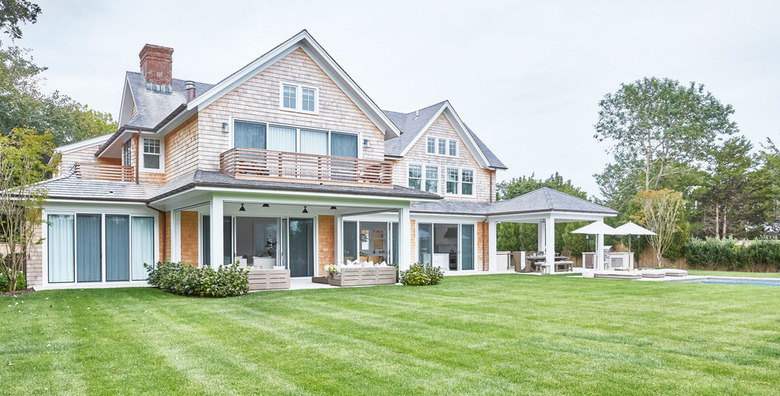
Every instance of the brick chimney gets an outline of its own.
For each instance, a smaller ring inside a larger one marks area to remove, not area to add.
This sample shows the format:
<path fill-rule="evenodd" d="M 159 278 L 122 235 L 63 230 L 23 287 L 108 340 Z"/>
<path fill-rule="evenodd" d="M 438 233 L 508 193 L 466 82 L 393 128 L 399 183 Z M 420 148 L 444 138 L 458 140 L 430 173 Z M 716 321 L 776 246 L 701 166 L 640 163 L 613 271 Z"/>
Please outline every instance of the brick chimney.
<path fill-rule="evenodd" d="M 146 84 L 148 90 L 155 92 L 168 93 L 172 93 L 172 58 L 173 48 L 166 47 L 150 44 L 146 44 L 139 54 L 141 72 L 144 76 Z"/>

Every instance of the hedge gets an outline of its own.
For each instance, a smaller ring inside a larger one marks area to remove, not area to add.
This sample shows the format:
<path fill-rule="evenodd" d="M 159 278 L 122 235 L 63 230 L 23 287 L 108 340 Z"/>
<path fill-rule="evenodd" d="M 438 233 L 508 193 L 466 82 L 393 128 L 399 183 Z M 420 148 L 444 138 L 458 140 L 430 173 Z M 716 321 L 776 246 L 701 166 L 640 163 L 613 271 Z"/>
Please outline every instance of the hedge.
<path fill-rule="evenodd" d="M 762 239 L 751 241 L 747 241 L 742 244 L 731 238 L 721 240 L 716 238 L 709 238 L 703 241 L 696 239 L 689 241 L 685 247 L 685 255 L 687 264 L 691 268 L 722 270 L 769 270 L 780 271 L 780 241 L 773 239 Z"/>
<path fill-rule="evenodd" d="M 150 285 L 155 286 L 166 292 L 188 296 L 215 297 L 224 297 L 241 295 L 248 292 L 248 271 L 237 264 L 222 266 L 215 270 L 208 265 L 200 268 L 178 262 L 162 261 L 153 266 L 145 265 L 149 274 L 147 281 Z"/>

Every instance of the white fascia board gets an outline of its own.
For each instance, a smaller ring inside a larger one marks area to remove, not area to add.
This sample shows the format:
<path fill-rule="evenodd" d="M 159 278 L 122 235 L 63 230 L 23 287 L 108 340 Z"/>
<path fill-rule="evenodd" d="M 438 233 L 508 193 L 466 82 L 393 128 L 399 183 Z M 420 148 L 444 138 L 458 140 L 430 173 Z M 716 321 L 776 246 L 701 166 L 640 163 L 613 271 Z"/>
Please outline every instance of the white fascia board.
<path fill-rule="evenodd" d="M 128 79 L 126 73 L 123 86 L 122 95 L 120 103 L 120 110 L 118 119 L 118 123 L 121 124 L 123 121 L 123 115 L 125 115 L 126 100 L 128 92 L 131 100 L 135 105 L 135 99 L 133 93 L 131 88 L 130 90 L 130 83 Z M 125 122 L 130 120 L 131 116 L 128 116 Z"/>
<path fill-rule="evenodd" d="M 113 133 L 91 138 L 86 140 L 65 145 L 56 148 L 55 151 L 56 152 L 64 154 L 83 149 L 88 147 L 106 142 L 114 134 Z"/>
<path fill-rule="evenodd" d="M 234 89 L 285 56 L 299 48 L 303 49 L 333 81 L 337 84 L 385 135 L 390 138 L 400 136 L 400 131 L 381 110 L 311 36 L 308 32 L 304 30 L 223 80 L 202 95 L 195 98 L 188 105 L 187 110 L 200 110 Z"/>

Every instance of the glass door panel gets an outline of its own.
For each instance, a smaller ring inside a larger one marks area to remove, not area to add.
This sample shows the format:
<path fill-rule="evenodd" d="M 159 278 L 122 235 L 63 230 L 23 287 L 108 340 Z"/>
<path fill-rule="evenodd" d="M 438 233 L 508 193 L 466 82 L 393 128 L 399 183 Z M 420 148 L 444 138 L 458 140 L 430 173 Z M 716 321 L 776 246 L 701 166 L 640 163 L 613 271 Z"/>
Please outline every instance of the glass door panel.
<path fill-rule="evenodd" d="M 105 219 L 106 235 L 106 281 L 130 281 L 130 239 L 129 216 L 125 215 L 106 215 Z"/>
<path fill-rule="evenodd" d="M 429 267 L 432 263 L 432 256 L 433 250 L 432 241 L 432 224 L 419 224 L 418 233 L 418 262 Z"/>
<path fill-rule="evenodd" d="M 461 270 L 474 270 L 474 250 L 475 246 L 474 235 L 474 225 L 463 224 L 461 227 Z"/>
<path fill-rule="evenodd" d="M 131 271 L 133 280 L 146 280 L 148 273 L 143 264 L 154 265 L 154 218 L 150 217 L 134 217 L 131 219 L 132 231 L 132 240 Z"/>
<path fill-rule="evenodd" d="M 291 219 L 289 221 L 289 268 L 291 277 L 298 277 L 313 276 L 314 256 L 314 224 L 313 219 Z"/>
<path fill-rule="evenodd" d="M 77 265 L 77 278 L 78 282 L 98 282 L 102 281 L 102 275 L 101 271 L 102 263 L 102 248 L 101 244 L 102 224 L 101 225 L 102 216 L 98 214 L 77 214 L 76 219 L 76 225 L 77 235 L 76 239 L 77 247 L 76 251 L 77 255 L 76 259 Z"/>
<path fill-rule="evenodd" d="M 48 281 L 51 283 L 68 282 L 74 282 L 74 217 L 71 215 L 48 215 L 48 260 L 49 264 L 48 273 Z"/>
<path fill-rule="evenodd" d="M 358 256 L 357 249 L 357 222 L 351 221 L 344 221 L 343 224 L 343 257 L 345 261 L 352 261 L 356 260 Z"/>

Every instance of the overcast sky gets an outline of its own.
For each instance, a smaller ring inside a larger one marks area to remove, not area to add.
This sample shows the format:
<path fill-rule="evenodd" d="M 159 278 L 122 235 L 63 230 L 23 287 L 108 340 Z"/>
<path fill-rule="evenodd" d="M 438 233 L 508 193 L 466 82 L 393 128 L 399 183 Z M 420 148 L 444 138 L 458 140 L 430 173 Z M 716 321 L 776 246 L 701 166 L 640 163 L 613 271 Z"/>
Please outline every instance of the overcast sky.
<path fill-rule="evenodd" d="M 611 159 L 593 137 L 599 99 L 625 84 L 649 75 L 701 83 L 721 101 L 733 105 L 740 130 L 757 144 L 769 137 L 780 142 L 780 1 L 645 1 L 564 2 L 538 1 L 347 2 L 279 1 L 40 1 L 43 12 L 37 24 L 24 26 L 24 38 L 16 44 L 31 48 L 36 63 L 50 68 L 45 73 L 47 89 L 57 89 L 92 108 L 118 115 L 124 71 L 138 71 L 138 53 L 145 42 L 174 47 L 173 73 L 176 78 L 215 83 L 305 27 L 382 109 L 409 112 L 448 98 L 461 117 L 511 169 L 499 173 L 499 180 L 533 174 L 544 178 L 556 171 L 593 195 L 600 195 L 593 177 Z"/>

